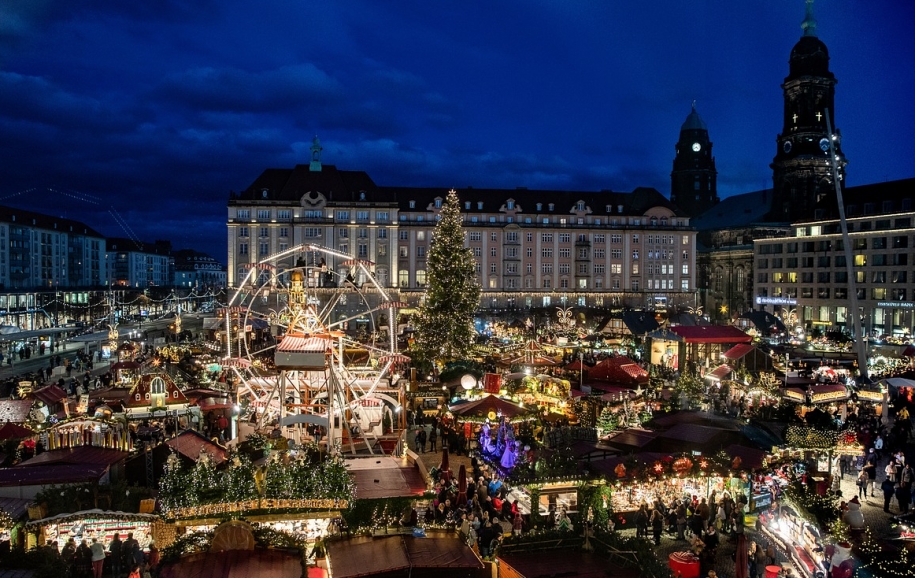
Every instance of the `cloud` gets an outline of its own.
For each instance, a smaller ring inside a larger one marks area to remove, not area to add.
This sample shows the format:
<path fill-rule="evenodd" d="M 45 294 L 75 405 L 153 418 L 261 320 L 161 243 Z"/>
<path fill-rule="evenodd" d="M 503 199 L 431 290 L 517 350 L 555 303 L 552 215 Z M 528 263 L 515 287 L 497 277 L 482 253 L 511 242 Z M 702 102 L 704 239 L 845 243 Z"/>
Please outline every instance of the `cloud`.
<path fill-rule="evenodd" d="M 215 111 L 256 112 L 277 112 L 327 103 L 341 96 L 343 89 L 339 82 L 314 65 L 307 63 L 284 66 L 271 70 L 253 72 L 227 67 L 218 68 L 212 67 L 194 68 L 168 76 L 153 93 L 157 97 L 196 109 Z"/>

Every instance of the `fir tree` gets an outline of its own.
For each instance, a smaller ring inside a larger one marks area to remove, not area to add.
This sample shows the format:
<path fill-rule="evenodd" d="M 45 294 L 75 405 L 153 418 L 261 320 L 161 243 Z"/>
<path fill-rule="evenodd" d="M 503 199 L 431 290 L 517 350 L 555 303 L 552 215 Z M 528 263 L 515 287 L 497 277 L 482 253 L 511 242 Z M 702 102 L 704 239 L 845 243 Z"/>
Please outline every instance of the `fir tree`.
<path fill-rule="evenodd" d="M 614 412 L 613 412 L 609 406 L 605 406 L 601 412 L 598 425 L 602 433 L 606 434 L 614 431 L 618 428 L 619 422 L 619 416 Z"/>
<path fill-rule="evenodd" d="M 475 332 L 472 325 L 473 315 L 479 305 L 480 287 L 475 277 L 475 261 L 471 249 L 465 246 L 458 196 L 452 189 L 448 194 L 442 208 L 430 247 L 426 268 L 427 274 L 427 287 L 416 321 L 416 338 L 413 348 L 419 358 L 433 361 L 458 359 L 469 353 L 475 340 Z"/>
<path fill-rule="evenodd" d="M 182 466 L 180 459 L 177 454 L 173 453 L 168 457 L 163 474 L 159 482 L 159 499 L 162 506 L 163 510 L 167 511 L 191 505 L 188 499 L 185 489 L 186 479 L 188 472 Z"/>

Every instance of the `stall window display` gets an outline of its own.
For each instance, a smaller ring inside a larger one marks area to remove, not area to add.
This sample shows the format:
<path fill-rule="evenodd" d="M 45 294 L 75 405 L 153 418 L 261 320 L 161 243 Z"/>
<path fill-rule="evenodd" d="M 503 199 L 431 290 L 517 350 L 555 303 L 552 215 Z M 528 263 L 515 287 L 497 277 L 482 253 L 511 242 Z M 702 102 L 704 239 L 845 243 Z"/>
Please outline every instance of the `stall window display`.
<path fill-rule="evenodd" d="M 152 538 L 152 523 L 158 517 L 150 515 L 144 516 L 139 514 L 128 518 L 119 518 L 89 515 L 84 517 L 70 515 L 60 521 L 49 520 L 43 521 L 38 521 L 41 535 L 38 540 L 57 542 L 58 548 L 62 550 L 69 538 L 74 538 L 77 543 L 84 539 L 90 541 L 95 538 L 107 548 L 115 533 L 119 534 L 122 540 L 128 533 L 132 533 L 142 549 L 147 548 Z"/>
<path fill-rule="evenodd" d="M 762 526 L 763 533 L 793 564 L 801 576 L 816 578 L 826 575 L 826 560 L 824 548 L 820 532 L 815 525 L 803 519 L 791 505 L 783 505 L 773 510 L 772 516 L 766 516 L 766 521 Z"/>

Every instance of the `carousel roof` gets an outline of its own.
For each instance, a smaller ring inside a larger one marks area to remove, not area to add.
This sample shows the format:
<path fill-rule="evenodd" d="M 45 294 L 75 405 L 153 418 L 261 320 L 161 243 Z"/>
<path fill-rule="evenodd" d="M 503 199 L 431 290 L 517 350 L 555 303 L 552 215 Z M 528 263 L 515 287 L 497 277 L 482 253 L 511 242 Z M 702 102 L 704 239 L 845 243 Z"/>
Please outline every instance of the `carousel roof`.
<path fill-rule="evenodd" d="M 283 550 L 264 548 L 258 548 L 253 550 L 230 550 L 218 552 L 195 553 L 181 558 L 175 562 L 163 566 L 158 575 L 163 578 L 193 577 L 198 578 L 215 578 L 256 577 L 269 576 L 273 578 L 298 578 L 303 575 L 301 558 L 298 554 Z"/>
<path fill-rule="evenodd" d="M 502 399 L 494 395 L 488 395 L 476 401 L 450 407 L 451 412 L 458 416 L 467 417 L 475 416 L 480 417 L 487 417 L 491 412 L 511 419 L 530 413 L 528 409 L 524 407 Z"/>

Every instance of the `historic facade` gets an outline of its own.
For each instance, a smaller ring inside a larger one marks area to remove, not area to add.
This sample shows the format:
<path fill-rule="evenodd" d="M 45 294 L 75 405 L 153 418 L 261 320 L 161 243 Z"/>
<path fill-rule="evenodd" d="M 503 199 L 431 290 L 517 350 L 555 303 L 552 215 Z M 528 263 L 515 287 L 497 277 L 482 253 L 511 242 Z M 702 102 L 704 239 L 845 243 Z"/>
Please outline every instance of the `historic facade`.
<path fill-rule="evenodd" d="M 702 214 L 720 201 L 717 195 L 717 172 L 707 125 L 697 113 L 694 102 L 692 110 L 681 127 L 678 141 L 675 148 L 676 152 L 671 175 L 671 201 L 686 213 L 693 216 Z"/>
<path fill-rule="evenodd" d="M 473 250 L 483 294 L 482 309 L 526 309 L 564 304 L 585 307 L 614 307 L 695 306 L 695 234 L 688 217 L 654 189 L 640 188 L 628 193 L 465 188 L 457 191 L 461 200 L 467 244 Z M 384 287 L 396 290 L 402 299 L 415 302 L 423 292 L 427 276 L 425 258 L 447 188 L 378 187 L 364 171 L 343 171 L 320 162 L 320 144 L 315 140 L 312 163 L 288 169 L 268 169 L 241 193 L 231 195 L 228 205 L 228 285 L 237 286 L 255 263 L 289 266 L 298 261 L 316 267 L 319 256 L 305 251 L 275 259 L 271 257 L 294 247 L 311 244 L 329 248 L 339 254 L 326 264 L 338 280 L 346 278 L 355 259 L 371 262 L 376 281 Z"/>
<path fill-rule="evenodd" d="M 829 57 L 827 47 L 816 35 L 816 24 L 812 12 L 812 0 L 808 0 L 806 17 L 802 24 L 803 35 L 792 49 L 789 61 L 789 74 L 782 85 L 784 96 L 783 129 L 777 137 L 777 151 L 771 166 L 773 173 L 774 197 L 770 220 L 789 222 L 814 215 L 816 210 L 835 206 L 835 184 L 833 164 L 828 161 L 831 150 L 834 154 L 840 180 L 839 185 L 843 187 L 846 160 L 841 150 L 841 134 L 835 126 L 834 94 L 837 80 L 829 68 Z"/>

